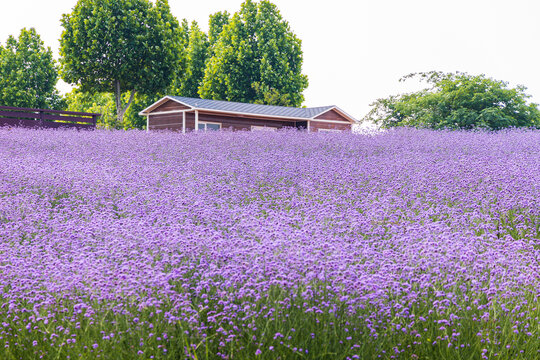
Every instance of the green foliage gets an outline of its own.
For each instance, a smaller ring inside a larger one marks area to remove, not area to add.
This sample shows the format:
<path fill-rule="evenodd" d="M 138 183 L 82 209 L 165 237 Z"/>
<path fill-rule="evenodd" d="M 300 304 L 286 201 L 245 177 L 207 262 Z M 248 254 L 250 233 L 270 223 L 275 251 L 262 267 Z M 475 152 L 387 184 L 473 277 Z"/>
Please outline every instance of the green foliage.
<path fill-rule="evenodd" d="M 182 32 L 184 37 L 183 42 L 184 48 L 182 54 L 182 58 L 180 67 L 181 71 L 178 72 L 171 92 L 176 95 L 190 97 L 199 97 L 198 90 L 203 78 L 206 61 L 208 54 L 208 50 L 209 44 L 207 35 L 199 28 L 197 22 L 193 21 L 190 28 L 187 28 L 187 23 L 184 19 L 182 26 Z"/>
<path fill-rule="evenodd" d="M 209 28 L 208 39 L 211 47 L 212 46 L 217 43 L 220 37 L 224 27 L 230 22 L 230 14 L 226 11 L 222 12 L 218 12 L 210 15 L 209 20 Z"/>
<path fill-rule="evenodd" d="M 431 87 L 417 92 L 399 95 L 377 100 L 372 104 L 373 108 L 364 119 L 381 125 L 386 128 L 398 126 L 407 126 L 440 129 L 444 128 L 463 129 L 485 128 L 494 130 L 511 127 L 529 127 L 540 126 L 540 112 L 536 104 L 527 104 L 527 99 L 531 97 L 525 93 L 526 88 L 522 85 L 515 88 L 509 88 L 507 82 L 488 78 L 484 75 L 475 76 L 460 72 L 454 73 L 428 72 L 426 73 L 416 73 L 405 76 L 399 81 L 404 81 L 410 78 L 417 78 L 431 85 Z"/>
<path fill-rule="evenodd" d="M 110 129 L 116 126 L 115 108 L 114 95 L 111 93 L 98 93 L 92 94 L 75 89 L 65 95 L 68 111 L 87 112 L 98 113 L 102 115 L 98 119 L 97 124 L 98 128 L 105 128 Z"/>
<path fill-rule="evenodd" d="M 123 125 L 123 117 L 137 93 L 151 95 L 165 91 L 172 81 L 179 59 L 179 44 L 180 36 L 169 7 L 167 0 L 157 0 L 155 7 L 149 0 L 79 0 L 71 13 L 64 15 L 61 22 L 64 29 L 60 40 L 61 68 L 61 75 L 66 82 L 78 85 L 81 91 L 91 93 L 114 92 L 115 96 L 117 122 Z M 131 92 L 126 103 L 122 102 L 122 94 L 127 91 Z"/>
<path fill-rule="evenodd" d="M 157 93 L 147 94 L 149 96 L 154 96 L 159 93 L 162 94 L 172 94 L 179 95 L 180 88 L 188 67 L 188 58 L 187 53 L 189 45 L 190 27 L 187 20 L 183 19 L 181 23 L 171 14 L 169 6 L 166 2 L 161 2 L 157 4 L 161 10 L 162 18 L 170 29 L 176 45 L 175 52 L 176 58 L 174 67 L 172 71 L 171 81 L 165 90 Z"/>
<path fill-rule="evenodd" d="M 75 89 L 65 96 L 67 110 L 71 111 L 100 113 L 101 115 L 97 123 L 98 128 L 109 129 L 122 128 L 126 130 L 131 129 L 146 129 L 146 119 L 138 114 L 138 113 L 152 103 L 158 100 L 160 96 L 155 96 L 151 97 L 146 95 L 137 94 L 134 98 L 132 104 L 124 115 L 123 124 L 116 123 L 115 104 L 114 94 L 105 92 L 92 94 Z M 128 101 L 129 94 L 123 94 L 123 102 Z"/>
<path fill-rule="evenodd" d="M 444 301 L 432 290 L 430 296 L 417 301 L 406 313 L 397 308 L 391 310 L 382 320 L 374 321 L 378 316 L 376 307 L 368 305 L 363 309 L 352 312 L 346 302 L 328 296 L 327 283 L 315 283 L 293 290 L 285 290 L 272 285 L 263 296 L 257 296 L 247 308 L 238 305 L 237 317 L 232 320 L 219 314 L 223 307 L 215 299 L 217 291 L 223 293 L 224 289 L 210 288 L 201 296 L 189 296 L 188 300 L 198 312 L 193 318 L 181 317 L 175 322 L 169 321 L 165 314 L 176 311 L 166 298 L 159 307 L 152 306 L 138 307 L 127 299 L 123 303 L 91 301 L 87 304 L 91 310 L 79 308 L 72 300 L 58 301 L 60 308 L 40 308 L 21 313 L 20 317 L 4 317 L 3 341 L 10 346 L 0 347 L 0 359 L 65 359 L 70 358 L 99 359 L 183 359 L 187 358 L 211 360 L 220 358 L 219 353 L 234 359 L 244 360 L 261 359 L 309 359 L 332 360 L 359 359 L 473 359 L 490 358 L 529 360 L 538 358 L 538 338 L 540 331 L 536 326 L 529 327 L 528 333 L 516 330 L 516 324 L 527 322 L 522 313 L 531 314 L 531 319 L 540 316 L 540 305 L 533 288 L 522 306 L 505 299 L 475 298 L 472 290 L 457 294 L 448 305 L 434 312 L 429 304 Z M 193 330 L 193 321 L 210 324 L 204 333 Z M 31 331 L 13 331 L 25 323 L 32 323 Z M 228 334 L 238 331 L 239 326 L 242 330 L 241 335 L 231 339 Z M 0 306 L 5 307 L 9 305 L 8 299 L 0 299 Z M 334 307 L 324 306 L 328 301 L 335 303 Z M 31 309 L 34 304 L 20 304 Z M 389 301 L 398 300 L 389 294 Z M 252 316 L 266 312 L 267 316 Z M 180 286 L 174 291 L 185 291 Z M 61 313 L 56 318 L 50 314 Z"/>
<path fill-rule="evenodd" d="M 276 98 L 278 103 L 283 104 L 283 95 L 287 100 L 287 105 L 300 106 L 304 99 L 302 93 L 308 84 L 307 77 L 301 73 L 303 58 L 301 42 L 291 30 L 288 24 L 282 17 L 275 5 L 266 0 L 256 3 L 251 0 L 245 0 L 240 9 L 222 29 L 219 39 L 215 40 L 220 27 L 225 23 L 225 15 L 214 15 L 210 21 L 211 36 L 210 41 L 213 45 L 211 51 L 212 55 L 207 64 L 203 81 L 199 91 L 202 98 L 271 104 Z"/>
<path fill-rule="evenodd" d="M 27 29 L 23 27 L 18 38 L 9 35 L 5 48 L 0 45 L 0 105 L 31 108 L 50 108 L 61 110 L 64 106 L 55 88 L 58 76 L 54 59 L 50 48 L 45 48 L 42 40 L 34 28 Z"/>
<path fill-rule="evenodd" d="M 289 94 L 280 94 L 276 89 L 272 88 L 268 89 L 263 87 L 259 82 L 252 83 L 252 87 L 255 91 L 257 95 L 257 100 L 253 101 L 253 103 L 258 104 L 268 104 L 282 106 L 291 106 L 291 103 Z"/>
<path fill-rule="evenodd" d="M 97 113 L 101 114 L 97 122 L 97 127 L 103 129 L 122 129 L 126 130 L 133 129 L 146 129 L 146 118 L 139 115 L 139 112 L 158 100 L 163 96 L 158 94 L 152 96 L 148 95 L 136 94 L 133 99 L 132 103 L 125 113 L 123 119 L 123 123 L 119 124 L 116 120 L 115 98 L 113 93 L 104 92 L 94 93 L 84 92 L 78 89 L 74 89 L 69 93 L 65 95 L 65 107 L 67 111 L 88 112 Z M 127 102 L 130 95 L 126 93 L 122 95 L 122 101 Z"/>
<path fill-rule="evenodd" d="M 187 68 L 187 49 L 189 45 L 189 24 L 187 20 L 183 19 L 181 24 L 178 24 L 177 33 L 179 36 L 178 40 L 179 46 L 179 56 L 171 89 L 175 89 L 170 91 L 176 95 L 180 95 L 177 92 L 181 85 L 181 80 Z"/>
<path fill-rule="evenodd" d="M 123 130 L 134 129 L 146 129 L 146 117 L 140 116 L 138 113 L 149 106 L 151 104 L 159 100 L 162 96 L 161 94 L 145 95 L 138 94 L 134 99 L 133 103 L 126 113 L 123 126 Z"/>

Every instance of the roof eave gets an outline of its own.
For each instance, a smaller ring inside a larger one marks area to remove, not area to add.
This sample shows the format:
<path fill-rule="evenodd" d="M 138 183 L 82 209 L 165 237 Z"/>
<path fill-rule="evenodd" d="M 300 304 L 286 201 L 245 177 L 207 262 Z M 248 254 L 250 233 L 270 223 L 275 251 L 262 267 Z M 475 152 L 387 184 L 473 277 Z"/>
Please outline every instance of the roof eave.
<path fill-rule="evenodd" d="M 251 113 L 246 113 L 234 111 L 220 110 L 216 109 L 198 108 L 194 108 L 189 111 L 193 110 L 218 113 L 223 113 L 235 115 L 253 116 L 260 117 L 279 119 L 287 119 L 297 121 L 307 121 L 311 119 L 309 118 L 295 117 L 286 116 L 272 115 L 263 114 Z"/>
<path fill-rule="evenodd" d="M 255 116 L 259 117 L 299 121 L 318 120 L 315 118 L 332 110 L 336 111 L 346 118 L 350 123 L 358 123 L 358 120 L 347 113 L 337 106 L 334 105 L 318 113 L 311 117 L 306 117 L 286 116 L 251 113 L 215 109 L 211 109 L 193 106 L 178 99 L 172 96 L 167 95 L 157 101 L 143 110 L 139 112 L 139 116 L 147 116 L 151 114 L 151 111 L 158 107 L 167 101 L 171 100 L 189 108 L 183 111 L 204 111 L 216 113 L 232 114 L 248 116 Z"/>
<path fill-rule="evenodd" d="M 317 120 L 316 117 L 320 116 L 330 111 L 334 110 L 336 111 L 346 118 L 352 123 L 358 123 L 358 120 L 353 117 L 343 110 L 337 106 L 336 107 L 335 105 L 330 108 L 323 111 L 315 115 L 310 119 L 313 120 Z"/>
<path fill-rule="evenodd" d="M 174 101 L 180 104 L 189 107 L 191 110 L 196 109 L 190 105 L 183 102 L 171 96 L 167 95 L 157 101 L 148 107 L 141 111 L 139 113 L 140 116 L 145 116 L 149 115 L 149 112 L 158 107 L 167 101 L 170 100 Z"/>

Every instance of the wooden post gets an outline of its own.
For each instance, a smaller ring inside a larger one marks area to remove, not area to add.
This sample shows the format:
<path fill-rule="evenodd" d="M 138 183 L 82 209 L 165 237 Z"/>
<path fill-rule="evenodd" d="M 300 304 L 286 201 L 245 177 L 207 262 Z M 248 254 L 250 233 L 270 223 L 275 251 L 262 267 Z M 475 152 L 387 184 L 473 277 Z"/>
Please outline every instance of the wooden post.
<path fill-rule="evenodd" d="M 183 119 L 182 120 L 182 133 L 185 134 L 186 130 L 186 114 L 185 110 L 182 114 Z"/>
<path fill-rule="evenodd" d="M 43 111 L 39 111 L 39 115 L 40 127 L 42 127 L 43 129 L 44 125 L 44 113 Z"/>
<path fill-rule="evenodd" d="M 98 127 L 97 126 L 97 119 L 98 115 L 92 115 L 92 119 L 94 128 Z"/>
<path fill-rule="evenodd" d="M 198 110 L 195 110 L 195 131 L 199 131 L 198 130 L 199 121 Z"/>

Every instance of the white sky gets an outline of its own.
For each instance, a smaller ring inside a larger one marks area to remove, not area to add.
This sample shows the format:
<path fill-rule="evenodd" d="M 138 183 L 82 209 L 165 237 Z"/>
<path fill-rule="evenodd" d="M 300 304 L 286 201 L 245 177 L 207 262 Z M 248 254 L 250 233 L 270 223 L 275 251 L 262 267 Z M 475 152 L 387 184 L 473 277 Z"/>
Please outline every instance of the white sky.
<path fill-rule="evenodd" d="M 305 93 L 307 106 L 337 105 L 358 119 L 362 118 L 370 109 L 369 104 L 378 98 L 419 88 L 417 84 L 397 83 L 400 77 L 412 72 L 436 70 L 449 71 L 464 71 L 474 74 L 485 74 L 496 79 L 508 81 L 512 86 L 522 84 L 528 87 L 527 93 L 533 95 L 532 101 L 540 103 L 540 0 L 337 0 L 273 0 L 292 29 L 303 42 L 304 60 L 303 72 L 308 75 L 310 84 Z M 47 46 L 51 47 L 58 57 L 58 42 L 62 29 L 60 25 L 61 14 L 70 12 L 77 0 L 2 0 L 2 11 L 0 21 L 0 41 L 3 45 L 10 34 L 17 35 L 22 27 L 35 27 Z M 233 13 L 239 9 L 242 0 L 199 0 L 193 1 L 169 0 L 173 14 L 179 19 L 196 20 L 206 31 L 209 14 L 224 10 Z M 64 91 L 70 87 L 59 84 L 59 88 Z"/>

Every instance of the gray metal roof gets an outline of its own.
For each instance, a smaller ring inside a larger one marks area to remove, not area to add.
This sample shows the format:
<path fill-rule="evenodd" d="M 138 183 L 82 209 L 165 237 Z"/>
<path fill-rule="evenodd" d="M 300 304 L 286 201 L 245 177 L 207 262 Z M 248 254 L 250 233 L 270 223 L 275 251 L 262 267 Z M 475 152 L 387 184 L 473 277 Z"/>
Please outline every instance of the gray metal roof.
<path fill-rule="evenodd" d="M 306 108 L 299 108 L 279 106 L 244 103 L 215 100 L 192 98 L 176 96 L 169 96 L 169 97 L 194 108 L 212 110 L 234 112 L 249 114 L 286 117 L 303 118 L 310 119 L 326 111 L 337 107 L 335 106 L 329 106 Z"/>

